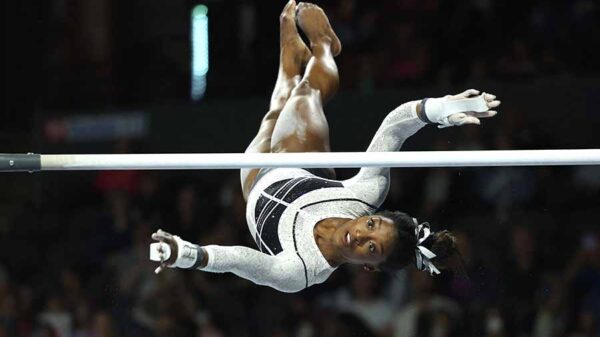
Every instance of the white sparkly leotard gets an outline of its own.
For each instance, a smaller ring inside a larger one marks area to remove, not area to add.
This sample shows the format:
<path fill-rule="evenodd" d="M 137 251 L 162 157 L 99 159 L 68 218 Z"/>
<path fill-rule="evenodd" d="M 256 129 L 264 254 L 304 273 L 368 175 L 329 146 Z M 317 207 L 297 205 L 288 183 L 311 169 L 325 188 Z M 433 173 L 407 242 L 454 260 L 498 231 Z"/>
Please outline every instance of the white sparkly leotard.
<path fill-rule="evenodd" d="M 322 178 L 302 169 L 273 169 L 260 176 L 249 194 L 246 211 L 246 215 L 249 229 L 258 246 L 258 250 L 240 246 L 223 246 L 211 245 L 203 247 L 208 254 L 208 265 L 201 270 L 220 273 L 230 272 L 259 284 L 269 286 L 283 292 L 297 292 L 312 285 L 324 282 L 336 268 L 329 265 L 317 246 L 313 232 L 314 226 L 320 221 L 327 218 L 355 218 L 374 213 L 383 202 L 389 189 L 389 168 L 374 167 L 361 169 L 358 174 L 350 179 L 341 181 Z M 402 104 L 385 118 L 373 139 L 367 151 L 371 152 L 394 151 L 399 150 L 404 141 L 425 125 L 417 116 L 416 112 L 418 101 Z"/>

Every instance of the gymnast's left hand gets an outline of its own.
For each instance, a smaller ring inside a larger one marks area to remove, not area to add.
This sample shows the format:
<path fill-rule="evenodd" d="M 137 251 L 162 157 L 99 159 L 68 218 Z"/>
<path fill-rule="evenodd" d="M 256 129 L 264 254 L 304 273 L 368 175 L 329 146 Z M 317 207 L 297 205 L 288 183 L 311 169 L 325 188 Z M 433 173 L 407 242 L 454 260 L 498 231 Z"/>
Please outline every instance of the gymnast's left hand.
<path fill-rule="evenodd" d="M 495 116 L 497 112 L 495 109 L 502 103 L 498 100 L 497 100 L 495 95 L 488 93 L 482 93 L 481 95 L 487 105 L 488 110 L 479 112 L 475 111 L 461 112 L 456 113 L 449 116 L 447 121 L 449 125 L 441 125 L 444 126 L 459 126 L 467 124 L 473 124 L 480 125 L 481 123 L 480 118 L 487 118 Z M 457 95 L 451 95 L 444 97 L 449 101 L 456 101 L 474 97 L 480 95 L 479 91 L 475 89 L 469 89 Z"/>
<path fill-rule="evenodd" d="M 470 89 L 456 95 L 447 95 L 443 97 L 426 99 L 422 103 L 417 110 L 417 115 L 425 122 L 437 124 L 439 128 L 443 128 L 453 126 L 459 126 L 467 124 L 474 124 L 478 125 L 481 123 L 480 119 L 492 117 L 497 114 L 496 108 L 500 105 L 500 101 L 496 99 L 495 95 L 487 93 L 480 93 L 480 91 L 475 89 Z"/>

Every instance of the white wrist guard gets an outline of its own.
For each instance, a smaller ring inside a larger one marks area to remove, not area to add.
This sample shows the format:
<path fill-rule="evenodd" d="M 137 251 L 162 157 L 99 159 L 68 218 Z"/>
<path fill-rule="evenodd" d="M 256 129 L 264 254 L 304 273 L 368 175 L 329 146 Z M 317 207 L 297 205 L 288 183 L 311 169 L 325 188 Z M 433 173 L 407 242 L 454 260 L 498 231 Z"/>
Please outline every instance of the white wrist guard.
<path fill-rule="evenodd" d="M 202 262 L 204 255 L 202 248 L 199 246 L 186 241 L 175 235 L 173 237 L 177 245 L 177 257 L 174 263 L 168 266 L 169 268 L 197 269 Z M 171 257 L 172 251 L 169 245 L 164 242 L 158 242 L 150 244 L 150 260 L 160 262 L 162 263 L 159 250 L 162 248 L 163 254 L 162 260 L 165 261 Z"/>
<path fill-rule="evenodd" d="M 424 99 L 422 105 L 428 122 L 440 124 L 440 127 L 448 127 L 453 125 L 449 121 L 448 117 L 456 113 L 475 112 L 484 112 L 490 110 L 482 94 L 471 98 L 457 99 L 451 100 L 447 97 Z"/>

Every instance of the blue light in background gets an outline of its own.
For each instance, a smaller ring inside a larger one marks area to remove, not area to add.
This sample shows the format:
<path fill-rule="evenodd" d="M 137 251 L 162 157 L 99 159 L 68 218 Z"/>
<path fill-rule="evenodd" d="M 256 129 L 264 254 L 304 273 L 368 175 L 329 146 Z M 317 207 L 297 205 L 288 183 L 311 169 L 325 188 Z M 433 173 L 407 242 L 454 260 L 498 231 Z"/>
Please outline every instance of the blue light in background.
<path fill-rule="evenodd" d="M 192 55 L 192 69 L 191 92 L 191 99 L 197 101 L 203 98 L 206 91 L 206 77 L 209 67 L 208 22 L 208 8 L 204 5 L 197 5 L 192 9 L 191 22 L 192 26 L 191 31 Z"/>

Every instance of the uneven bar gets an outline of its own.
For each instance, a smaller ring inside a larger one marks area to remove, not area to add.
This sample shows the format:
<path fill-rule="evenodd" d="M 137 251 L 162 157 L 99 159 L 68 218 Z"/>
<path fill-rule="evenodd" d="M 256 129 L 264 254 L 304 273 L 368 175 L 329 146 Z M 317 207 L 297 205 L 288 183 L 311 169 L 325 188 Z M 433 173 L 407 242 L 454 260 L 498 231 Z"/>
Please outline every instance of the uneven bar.
<path fill-rule="evenodd" d="M 30 172 L 39 171 L 41 168 L 41 155 L 37 154 L 30 153 L 26 154 L 0 154 L 0 172 Z"/>
<path fill-rule="evenodd" d="M 161 170 L 192 169 L 231 169 L 265 167 L 291 167 L 314 168 L 334 167 L 338 168 L 355 167 L 462 167 L 485 166 L 532 166 L 575 165 L 600 165 L 600 149 L 590 149 L 586 150 L 516 150 L 494 151 L 437 151 L 415 152 L 340 152 L 318 153 L 229 153 L 195 154 L 142 154 L 120 155 L 41 155 L 41 170 L 100 170 L 143 169 Z"/>
<path fill-rule="evenodd" d="M 600 149 L 588 149 L 584 150 L 510 150 L 470 151 L 368 152 L 287 153 L 257 153 L 159 154 L 82 154 L 76 155 L 0 154 L 0 171 L 6 172 L 25 171 L 112 170 L 182 170 L 215 169 L 266 168 L 283 167 L 314 168 L 405 167 L 470 167 L 493 166 L 545 166 L 568 165 L 600 165 Z"/>

